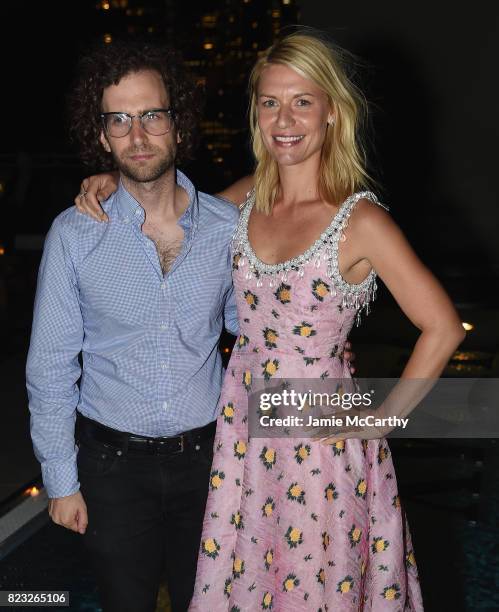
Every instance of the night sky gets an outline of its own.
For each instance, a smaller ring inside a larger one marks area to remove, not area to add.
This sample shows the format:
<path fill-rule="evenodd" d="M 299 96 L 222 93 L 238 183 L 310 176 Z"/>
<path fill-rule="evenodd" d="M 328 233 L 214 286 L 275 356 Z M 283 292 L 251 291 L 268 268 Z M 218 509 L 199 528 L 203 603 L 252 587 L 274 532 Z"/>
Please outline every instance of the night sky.
<path fill-rule="evenodd" d="M 383 188 L 381 193 L 396 218 L 426 260 L 443 276 L 463 275 L 470 277 L 496 275 L 499 269 L 499 251 L 495 241 L 499 224 L 496 173 L 498 126 L 495 118 L 498 95 L 497 62 L 499 55 L 499 16 L 496 6 L 458 9 L 453 1 L 411 3 L 410 7 L 396 1 L 337 3 L 309 0 L 301 3 L 301 22 L 326 28 L 337 42 L 364 59 L 358 77 L 371 104 L 370 163 Z M 65 127 L 65 96 L 71 82 L 78 53 L 103 27 L 96 19 L 95 2 L 87 1 L 41 3 L 18 0 L 1 6 L 2 135 L 0 141 L 0 180 L 9 178 L 9 163 L 21 151 L 42 155 L 48 153 L 71 154 Z M 75 163 L 49 188 L 40 190 L 41 178 L 33 188 L 38 198 L 45 197 L 24 221 L 34 231 L 45 231 L 51 218 L 65 205 L 85 171 Z M 179 24 L 188 38 L 189 18 L 203 7 L 213 8 L 217 2 L 193 2 Z M 245 150 L 230 169 L 234 178 L 249 171 L 249 157 Z M 192 170 L 200 188 L 221 188 L 224 184 L 210 185 L 199 164 Z M 5 207 L 7 198 L 0 200 Z"/>

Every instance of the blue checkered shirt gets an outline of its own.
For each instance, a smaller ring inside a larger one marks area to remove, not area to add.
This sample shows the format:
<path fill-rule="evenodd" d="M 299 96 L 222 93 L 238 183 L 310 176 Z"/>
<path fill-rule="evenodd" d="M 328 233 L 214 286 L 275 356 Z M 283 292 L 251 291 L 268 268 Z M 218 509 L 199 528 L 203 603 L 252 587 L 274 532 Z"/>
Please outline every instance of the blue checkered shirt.
<path fill-rule="evenodd" d="M 184 229 L 184 240 L 179 254 L 168 273 L 163 275 L 155 245 L 141 230 L 145 217 L 144 210 L 122 185 L 104 205 L 110 223 L 99 223 L 70 207 L 56 218 L 47 236 L 40 267 L 27 369 L 27 383 L 33 444 L 49 497 L 73 495 L 79 488 L 74 433 L 76 411 L 111 428 L 146 436 L 173 436 L 215 420 L 223 373 L 218 344 L 223 327 L 233 334 L 238 332 L 237 317 L 231 277 L 230 241 L 239 215 L 236 207 L 215 197 L 195 191 L 191 181 L 177 171 L 177 182 L 188 192 L 190 203 L 178 223 Z"/>

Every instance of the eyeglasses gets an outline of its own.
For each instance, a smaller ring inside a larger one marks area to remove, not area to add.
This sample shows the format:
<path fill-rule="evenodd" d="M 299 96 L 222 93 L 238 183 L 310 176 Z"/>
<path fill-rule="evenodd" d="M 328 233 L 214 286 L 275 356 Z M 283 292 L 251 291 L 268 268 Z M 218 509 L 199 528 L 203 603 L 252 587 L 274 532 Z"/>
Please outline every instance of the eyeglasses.
<path fill-rule="evenodd" d="M 132 126 L 132 121 L 135 117 L 139 118 L 143 130 L 150 135 L 159 136 L 166 134 L 171 130 L 175 117 L 174 109 L 153 109 L 146 111 L 142 114 L 132 115 L 122 112 L 111 112 L 101 113 L 101 117 L 104 129 L 107 135 L 112 137 L 119 138 L 127 136 L 131 130 Z"/>

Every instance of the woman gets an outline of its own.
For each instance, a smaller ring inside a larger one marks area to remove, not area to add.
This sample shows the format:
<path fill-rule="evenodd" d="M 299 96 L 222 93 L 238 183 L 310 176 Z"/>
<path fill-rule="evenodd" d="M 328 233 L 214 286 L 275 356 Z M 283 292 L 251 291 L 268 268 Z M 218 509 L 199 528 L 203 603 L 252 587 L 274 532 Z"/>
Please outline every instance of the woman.
<path fill-rule="evenodd" d="M 412 543 L 400 503 L 388 444 L 377 432 L 354 431 L 324 443 L 311 438 L 252 438 L 248 436 L 248 397 L 257 379 L 304 378 L 319 380 L 350 377 L 341 355 L 357 313 L 367 308 L 374 295 L 376 273 L 380 276 L 410 320 L 422 331 L 401 377 L 405 379 L 437 379 L 464 334 L 456 313 L 441 286 L 415 255 L 403 235 L 371 192 L 362 190 L 368 181 L 356 140 L 361 98 L 345 75 L 339 54 L 317 36 L 297 31 L 278 42 L 257 61 L 250 79 L 251 104 L 250 119 L 256 162 L 255 189 L 243 207 L 233 246 L 233 272 L 241 331 L 227 371 L 221 398 L 208 500 L 200 552 L 195 593 L 189 609 L 204 612 L 274 610 L 281 612 L 301 610 L 423 610 Z"/>

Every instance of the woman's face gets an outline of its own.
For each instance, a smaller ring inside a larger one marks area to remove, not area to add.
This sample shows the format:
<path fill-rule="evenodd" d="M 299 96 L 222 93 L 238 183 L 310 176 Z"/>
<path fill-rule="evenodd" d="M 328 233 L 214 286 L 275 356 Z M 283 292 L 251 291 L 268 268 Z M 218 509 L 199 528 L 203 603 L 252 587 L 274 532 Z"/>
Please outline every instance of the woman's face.
<path fill-rule="evenodd" d="M 294 70 L 282 64 L 272 64 L 263 69 L 258 83 L 257 100 L 258 123 L 261 135 L 266 148 L 279 165 L 295 165 L 314 158 L 319 162 L 329 120 L 333 120 L 333 114 L 330 108 L 325 92 L 310 80 L 302 76 Z"/>

